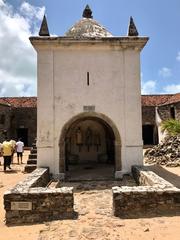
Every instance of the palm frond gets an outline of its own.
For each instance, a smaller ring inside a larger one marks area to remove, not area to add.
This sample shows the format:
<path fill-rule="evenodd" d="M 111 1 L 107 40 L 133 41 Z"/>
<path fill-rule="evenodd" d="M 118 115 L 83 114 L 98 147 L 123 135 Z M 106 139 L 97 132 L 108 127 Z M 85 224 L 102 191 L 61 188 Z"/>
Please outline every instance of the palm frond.
<path fill-rule="evenodd" d="M 169 119 L 167 120 L 162 122 L 161 124 L 161 128 L 163 132 L 166 131 L 167 131 L 168 134 L 172 136 L 176 136 L 176 135 L 180 134 L 180 121 L 175 119 Z"/>

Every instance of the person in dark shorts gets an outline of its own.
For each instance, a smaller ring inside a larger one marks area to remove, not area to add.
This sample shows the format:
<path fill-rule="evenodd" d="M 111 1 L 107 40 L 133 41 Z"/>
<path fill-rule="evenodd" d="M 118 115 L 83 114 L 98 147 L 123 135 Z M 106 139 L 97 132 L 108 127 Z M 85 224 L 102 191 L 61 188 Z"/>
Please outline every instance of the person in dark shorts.
<path fill-rule="evenodd" d="M 18 139 L 18 141 L 16 143 L 16 149 L 17 155 L 18 165 L 19 163 L 19 157 L 21 160 L 21 165 L 23 162 L 23 158 L 24 144 L 21 140 L 22 139 Z"/>

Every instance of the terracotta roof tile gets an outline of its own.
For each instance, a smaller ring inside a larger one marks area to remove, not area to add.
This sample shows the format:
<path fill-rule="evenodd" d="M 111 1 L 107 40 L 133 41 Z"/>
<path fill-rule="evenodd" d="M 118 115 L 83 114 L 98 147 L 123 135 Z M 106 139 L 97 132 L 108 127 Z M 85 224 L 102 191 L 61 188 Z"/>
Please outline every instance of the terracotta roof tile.
<path fill-rule="evenodd" d="M 169 100 L 165 103 L 166 105 L 169 104 L 180 102 L 180 93 L 179 93 L 172 95 L 170 99 L 167 99 Z"/>
<path fill-rule="evenodd" d="M 142 106 L 154 106 L 171 104 L 173 103 L 180 102 L 180 93 L 176 93 L 178 94 L 173 94 L 155 95 L 142 95 L 141 98 Z M 37 97 L 3 97 L 1 98 L 0 99 L 0 104 L 11 105 L 9 106 L 17 108 L 24 107 L 37 107 Z"/>
<path fill-rule="evenodd" d="M 156 106 L 164 104 L 168 101 L 170 100 L 170 98 L 174 95 L 170 94 L 166 94 L 164 95 L 142 95 L 141 98 L 142 106 Z"/>
<path fill-rule="evenodd" d="M 37 97 L 4 97 L 0 98 L 0 103 L 3 104 L 10 104 L 11 107 L 19 108 L 20 107 L 37 107 Z"/>
<path fill-rule="evenodd" d="M 180 102 L 180 93 L 176 93 L 178 94 L 172 94 L 156 95 L 142 95 L 141 97 L 142 105 L 145 106 L 153 106 L 166 105 L 174 103 Z"/>

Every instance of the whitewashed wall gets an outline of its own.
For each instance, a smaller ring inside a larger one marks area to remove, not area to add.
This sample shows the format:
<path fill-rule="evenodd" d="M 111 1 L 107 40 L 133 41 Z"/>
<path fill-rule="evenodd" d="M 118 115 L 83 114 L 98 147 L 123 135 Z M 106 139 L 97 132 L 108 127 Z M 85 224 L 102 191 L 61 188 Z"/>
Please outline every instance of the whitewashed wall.
<path fill-rule="evenodd" d="M 52 173 L 59 174 L 59 140 L 62 128 L 67 121 L 74 116 L 83 112 L 83 106 L 95 105 L 95 111 L 99 113 L 103 113 L 111 119 L 118 129 L 121 137 L 122 150 L 121 154 L 122 164 L 122 172 L 129 172 L 132 164 L 142 164 L 142 134 L 141 111 L 140 74 L 140 59 L 139 57 L 140 49 L 130 48 L 112 47 L 107 44 L 100 47 L 90 44 L 85 46 L 80 44 L 77 46 L 61 44 L 51 46 L 50 44 L 35 46 L 38 51 L 38 144 L 38 166 L 49 166 Z M 89 79 L 90 83 L 87 87 L 87 72 L 89 72 Z"/>

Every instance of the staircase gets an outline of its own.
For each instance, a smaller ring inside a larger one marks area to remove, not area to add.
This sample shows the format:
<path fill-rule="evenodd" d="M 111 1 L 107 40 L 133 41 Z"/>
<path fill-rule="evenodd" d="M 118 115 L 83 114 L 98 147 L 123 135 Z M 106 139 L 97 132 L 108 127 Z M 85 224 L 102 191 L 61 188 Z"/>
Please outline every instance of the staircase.
<path fill-rule="evenodd" d="M 36 143 L 33 143 L 32 146 L 31 151 L 28 158 L 27 162 L 26 166 L 25 164 L 24 172 L 29 173 L 30 173 L 36 169 L 37 167 L 37 150 Z"/>

